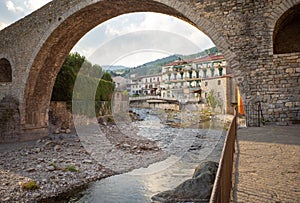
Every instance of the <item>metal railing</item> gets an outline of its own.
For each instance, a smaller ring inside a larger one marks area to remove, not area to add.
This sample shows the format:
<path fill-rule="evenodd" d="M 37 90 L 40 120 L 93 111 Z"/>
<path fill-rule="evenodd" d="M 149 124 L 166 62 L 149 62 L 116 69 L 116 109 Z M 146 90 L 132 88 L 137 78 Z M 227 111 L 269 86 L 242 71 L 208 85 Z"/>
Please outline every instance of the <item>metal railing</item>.
<path fill-rule="evenodd" d="M 234 116 L 229 129 L 227 132 L 226 137 L 220 160 L 219 165 L 214 184 L 210 200 L 210 203 L 226 203 L 230 202 L 230 198 L 232 186 L 232 173 L 234 157 L 235 144 L 236 134 L 236 116 Z"/>
<path fill-rule="evenodd" d="M 261 125 L 265 125 L 265 121 L 261 104 L 261 101 L 257 101 L 253 102 L 250 102 L 246 105 L 244 107 L 246 115 L 247 121 L 247 126 L 252 127 L 260 127 Z"/>

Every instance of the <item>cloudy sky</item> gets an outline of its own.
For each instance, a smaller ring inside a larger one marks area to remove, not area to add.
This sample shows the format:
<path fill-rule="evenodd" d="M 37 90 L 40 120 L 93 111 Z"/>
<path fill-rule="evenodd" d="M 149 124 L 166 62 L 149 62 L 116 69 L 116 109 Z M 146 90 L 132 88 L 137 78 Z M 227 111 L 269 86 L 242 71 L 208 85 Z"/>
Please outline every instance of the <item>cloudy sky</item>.
<path fill-rule="evenodd" d="M 209 38 L 196 28 L 181 20 L 167 15 L 155 13 L 133 13 L 119 16 L 103 23 L 96 27 L 85 35 L 73 48 L 72 52 L 76 51 L 85 56 L 93 63 L 97 63 L 101 65 L 122 65 L 132 67 L 160 58 L 173 54 L 192 54 L 214 46 L 212 42 Z M 22 18 L 50 1 L 51 0 L 0 0 L 0 30 L 5 27 Z"/>

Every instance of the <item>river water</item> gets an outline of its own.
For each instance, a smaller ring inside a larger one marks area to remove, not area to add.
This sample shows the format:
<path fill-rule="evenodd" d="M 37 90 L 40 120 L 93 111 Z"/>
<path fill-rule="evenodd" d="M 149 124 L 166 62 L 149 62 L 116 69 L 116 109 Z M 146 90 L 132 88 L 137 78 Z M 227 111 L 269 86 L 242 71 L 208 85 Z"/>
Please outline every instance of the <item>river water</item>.
<path fill-rule="evenodd" d="M 103 179 L 90 184 L 88 189 L 82 192 L 82 197 L 75 202 L 118 203 L 144 203 L 151 202 L 151 197 L 157 193 L 172 189 L 184 181 L 192 177 L 195 167 L 204 160 L 210 160 L 218 162 L 224 141 L 226 131 L 223 130 L 224 121 L 210 121 L 196 126 L 186 127 L 171 127 L 165 124 L 167 119 L 160 114 L 152 110 L 140 109 L 134 109 L 144 120 L 133 122 L 139 129 L 139 134 L 149 139 L 157 142 L 159 147 L 169 155 L 167 159 L 150 165 L 149 167 L 137 169 L 130 172 Z M 189 116 L 178 116 L 170 120 L 183 123 L 182 120 L 191 118 Z"/>

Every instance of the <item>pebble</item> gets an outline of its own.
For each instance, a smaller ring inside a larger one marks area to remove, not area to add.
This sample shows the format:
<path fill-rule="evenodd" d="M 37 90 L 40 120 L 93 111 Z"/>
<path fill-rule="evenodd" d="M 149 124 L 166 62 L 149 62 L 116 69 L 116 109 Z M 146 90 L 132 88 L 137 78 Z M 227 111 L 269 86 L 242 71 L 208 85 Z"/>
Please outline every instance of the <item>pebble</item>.
<path fill-rule="evenodd" d="M 55 134 L 59 134 L 60 132 L 60 128 L 59 128 L 55 130 L 54 133 Z"/>
<path fill-rule="evenodd" d="M 83 159 L 83 163 L 90 163 L 88 164 L 94 163 L 92 162 L 94 161 L 85 159 L 84 161 Z"/>
<path fill-rule="evenodd" d="M 62 150 L 61 146 L 60 145 L 56 145 L 54 148 L 54 152 L 55 150 L 57 152 Z"/>
<path fill-rule="evenodd" d="M 55 167 L 53 166 L 48 166 L 45 168 L 49 171 L 54 171 L 55 169 Z"/>
<path fill-rule="evenodd" d="M 25 171 L 30 173 L 36 171 L 36 169 L 34 168 L 29 168 L 25 170 Z"/>
<path fill-rule="evenodd" d="M 51 141 L 47 141 L 44 145 L 44 147 L 46 147 L 54 143 Z"/>

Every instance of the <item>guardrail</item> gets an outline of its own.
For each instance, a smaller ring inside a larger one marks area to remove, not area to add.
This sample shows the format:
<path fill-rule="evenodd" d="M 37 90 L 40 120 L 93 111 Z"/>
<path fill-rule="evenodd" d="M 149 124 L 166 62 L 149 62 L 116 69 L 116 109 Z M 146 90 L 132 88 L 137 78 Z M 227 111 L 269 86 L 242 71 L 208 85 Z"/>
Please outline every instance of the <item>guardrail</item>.
<path fill-rule="evenodd" d="M 235 115 L 227 132 L 225 141 L 220 160 L 219 165 L 214 184 L 210 200 L 210 203 L 226 203 L 230 202 L 230 198 L 232 186 L 232 173 L 234 157 L 235 144 L 236 134 L 236 117 Z"/>
<path fill-rule="evenodd" d="M 140 97 L 129 97 L 129 101 L 133 101 L 148 100 L 153 100 L 157 99 L 164 100 L 177 101 L 177 99 L 175 98 L 164 97 L 158 96 L 142 96 Z"/>
<path fill-rule="evenodd" d="M 129 97 L 129 100 L 132 101 L 141 100 L 156 99 L 161 99 L 161 96 L 141 96 L 137 97 Z"/>

